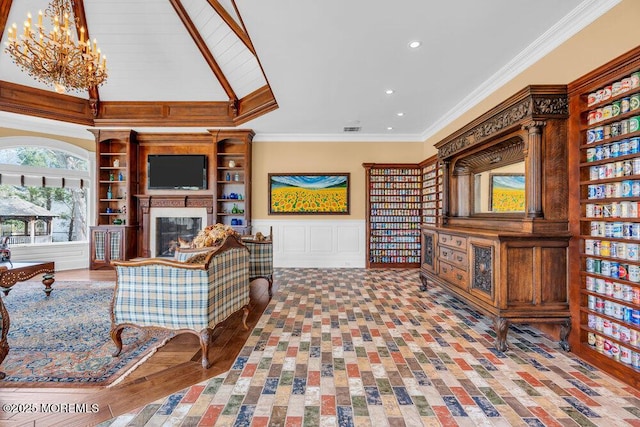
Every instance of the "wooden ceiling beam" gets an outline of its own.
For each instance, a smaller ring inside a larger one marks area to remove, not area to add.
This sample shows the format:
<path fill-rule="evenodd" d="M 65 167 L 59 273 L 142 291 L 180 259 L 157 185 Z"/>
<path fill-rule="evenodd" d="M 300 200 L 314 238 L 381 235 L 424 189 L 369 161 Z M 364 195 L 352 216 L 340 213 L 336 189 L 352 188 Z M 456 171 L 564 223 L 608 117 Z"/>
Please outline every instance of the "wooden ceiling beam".
<path fill-rule="evenodd" d="M 228 96 L 229 101 L 234 103 L 237 102 L 238 98 L 225 75 L 210 51 L 206 43 L 195 26 L 193 22 L 179 0 L 170 0 L 170 1 L 176 12 L 209 66 L 215 75 Z"/>
<path fill-rule="evenodd" d="M 87 40 L 91 40 L 88 24 L 87 23 L 84 5 L 84 0 L 71 0 L 74 16 L 77 20 L 77 24 L 85 28 L 85 35 Z M 93 87 L 89 89 L 89 98 L 95 103 L 99 102 L 99 93 L 97 87 Z M 77 40 L 80 40 L 80 28 L 76 25 L 76 33 Z"/>
<path fill-rule="evenodd" d="M 240 26 L 229 14 L 223 6 L 216 0 L 208 0 L 208 2 L 212 7 L 225 22 L 227 25 L 245 45 L 252 53 L 255 56 L 257 56 L 252 42 L 244 28 L 240 27 Z"/>
<path fill-rule="evenodd" d="M 0 4 L 0 30 L 3 32 L 0 34 L 4 35 L 6 29 L 8 18 L 12 3 L 12 0 L 3 0 Z"/>

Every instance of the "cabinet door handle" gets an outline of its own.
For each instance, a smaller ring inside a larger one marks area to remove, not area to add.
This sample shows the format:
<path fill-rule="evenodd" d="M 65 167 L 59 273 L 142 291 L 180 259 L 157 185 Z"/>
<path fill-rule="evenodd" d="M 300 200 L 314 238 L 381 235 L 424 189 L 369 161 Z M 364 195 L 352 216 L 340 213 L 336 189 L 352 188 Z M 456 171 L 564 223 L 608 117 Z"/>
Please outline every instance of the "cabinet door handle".
<path fill-rule="evenodd" d="M 460 262 L 463 260 L 463 257 L 459 256 L 458 255 L 456 259 Z"/>
<path fill-rule="evenodd" d="M 442 269 L 444 273 L 448 273 L 448 269 L 445 267 L 442 268 Z"/>
<path fill-rule="evenodd" d="M 445 257 L 449 256 L 447 255 L 447 251 L 444 251 L 442 252 L 444 257 Z"/>
<path fill-rule="evenodd" d="M 461 281 L 463 277 L 462 276 L 459 272 L 457 275 L 458 276 L 456 276 L 459 281 Z"/>
<path fill-rule="evenodd" d="M 460 246 L 462 245 L 462 241 L 461 240 L 457 240 L 456 243 L 459 247 Z"/>

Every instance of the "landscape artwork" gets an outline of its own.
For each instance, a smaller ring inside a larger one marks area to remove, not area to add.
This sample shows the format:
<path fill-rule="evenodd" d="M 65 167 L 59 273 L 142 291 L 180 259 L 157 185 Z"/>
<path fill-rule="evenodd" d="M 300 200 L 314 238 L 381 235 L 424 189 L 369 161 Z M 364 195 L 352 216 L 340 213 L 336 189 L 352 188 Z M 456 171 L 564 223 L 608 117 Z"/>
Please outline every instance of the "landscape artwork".
<path fill-rule="evenodd" d="M 490 177 L 490 203 L 491 211 L 496 212 L 524 212 L 525 208 L 525 178 L 524 174 L 492 174 Z"/>
<path fill-rule="evenodd" d="M 269 214 L 349 214 L 349 187 L 350 173 L 332 173 L 302 174 L 289 173 L 285 174 L 269 174 Z"/>

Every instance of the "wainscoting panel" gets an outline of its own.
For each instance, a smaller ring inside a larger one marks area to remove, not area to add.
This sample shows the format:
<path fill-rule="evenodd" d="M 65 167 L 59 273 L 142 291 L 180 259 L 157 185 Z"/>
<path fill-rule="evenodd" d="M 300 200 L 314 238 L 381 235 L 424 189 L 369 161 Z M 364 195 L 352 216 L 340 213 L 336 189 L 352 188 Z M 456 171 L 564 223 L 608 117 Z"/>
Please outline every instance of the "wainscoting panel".
<path fill-rule="evenodd" d="M 55 243 L 44 245 L 19 245 L 11 246 L 11 257 L 12 261 L 54 261 L 56 271 L 79 269 L 84 269 L 89 267 L 89 246 L 88 242 L 71 242 L 67 243 Z"/>
<path fill-rule="evenodd" d="M 328 226 L 309 226 L 310 244 L 310 252 L 314 254 L 330 254 L 334 246 L 333 237 L 333 231 L 332 227 Z"/>
<path fill-rule="evenodd" d="M 366 224 L 364 220 L 304 220 L 280 219 L 274 220 L 252 220 L 253 232 L 261 232 L 267 236 L 272 229 L 274 240 L 274 266 L 285 268 L 364 268 L 366 264 L 366 247 L 365 243 L 366 235 Z"/>

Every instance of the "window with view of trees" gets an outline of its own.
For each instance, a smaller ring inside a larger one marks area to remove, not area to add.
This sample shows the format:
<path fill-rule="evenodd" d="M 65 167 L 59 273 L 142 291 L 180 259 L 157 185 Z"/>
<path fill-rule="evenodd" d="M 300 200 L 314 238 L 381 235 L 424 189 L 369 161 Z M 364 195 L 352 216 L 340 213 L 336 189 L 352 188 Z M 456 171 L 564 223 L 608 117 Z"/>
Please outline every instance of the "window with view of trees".
<path fill-rule="evenodd" d="M 88 160 L 66 151 L 48 147 L 32 146 L 5 147 L 0 146 L 0 223 L 2 236 L 10 236 L 11 244 L 38 244 L 54 242 L 87 241 L 87 196 L 87 188 L 90 176 Z"/>

